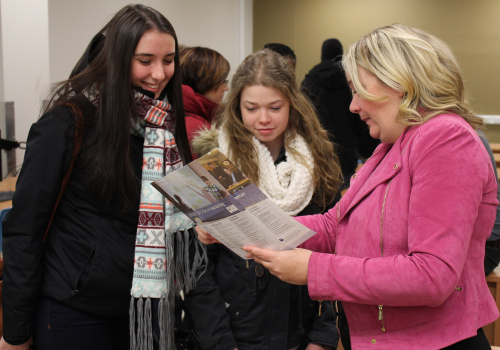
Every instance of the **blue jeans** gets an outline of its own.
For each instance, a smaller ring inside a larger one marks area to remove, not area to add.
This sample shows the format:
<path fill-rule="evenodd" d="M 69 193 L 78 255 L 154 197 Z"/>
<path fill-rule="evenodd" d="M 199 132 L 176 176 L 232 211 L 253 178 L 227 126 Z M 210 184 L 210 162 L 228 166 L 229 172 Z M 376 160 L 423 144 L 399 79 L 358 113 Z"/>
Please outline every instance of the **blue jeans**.
<path fill-rule="evenodd" d="M 34 339 L 35 347 L 38 350 L 126 350 L 130 349 L 129 320 L 128 315 L 117 317 L 100 317 L 76 310 L 50 298 L 42 298 L 39 304 L 37 315 Z"/>

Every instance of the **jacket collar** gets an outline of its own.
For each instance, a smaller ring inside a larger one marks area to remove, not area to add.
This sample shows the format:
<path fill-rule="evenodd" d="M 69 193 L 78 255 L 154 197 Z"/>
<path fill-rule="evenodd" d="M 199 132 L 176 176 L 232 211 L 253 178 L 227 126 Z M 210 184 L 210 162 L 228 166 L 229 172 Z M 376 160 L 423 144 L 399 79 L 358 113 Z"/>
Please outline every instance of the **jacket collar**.
<path fill-rule="evenodd" d="M 186 85 L 182 85 L 184 107 L 185 111 L 185 114 L 189 115 L 192 114 L 202 117 L 210 123 L 211 123 L 215 116 L 217 109 L 219 105 L 200 94 L 194 92 L 194 91 L 190 86 Z"/>
<path fill-rule="evenodd" d="M 343 218 L 349 211 L 381 184 L 389 181 L 398 174 L 402 166 L 403 154 L 408 143 L 417 127 L 408 127 L 394 144 L 381 143 L 376 149 L 373 154 L 351 179 L 351 184 L 349 189 L 344 195 L 339 203 L 338 210 L 339 220 Z"/>

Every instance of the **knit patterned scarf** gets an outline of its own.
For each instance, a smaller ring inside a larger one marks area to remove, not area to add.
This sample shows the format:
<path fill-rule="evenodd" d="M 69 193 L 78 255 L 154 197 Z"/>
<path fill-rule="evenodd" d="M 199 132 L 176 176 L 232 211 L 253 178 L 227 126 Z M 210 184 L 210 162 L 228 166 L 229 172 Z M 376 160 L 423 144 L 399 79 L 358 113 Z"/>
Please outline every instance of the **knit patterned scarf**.
<path fill-rule="evenodd" d="M 131 350 L 153 350 L 152 298 L 158 299 L 159 350 L 174 349 L 174 300 L 175 292 L 181 289 L 188 291 L 194 287 L 198 267 L 207 262 L 206 250 L 197 239 L 194 231 L 189 229 L 193 227 L 193 222 L 151 186 L 152 182 L 184 166 L 174 138 L 175 120 L 171 112 L 171 107 L 167 100 L 163 101 L 153 99 L 137 92 L 136 97 L 137 114 L 145 121 L 137 124 L 136 132 L 144 136 L 142 178 L 141 193 L 134 262 L 134 272 L 131 293 L 130 316 Z M 190 243 L 195 245 L 194 259 L 190 259 L 189 252 Z M 174 257 L 174 242 L 176 246 Z"/>
<path fill-rule="evenodd" d="M 174 138 L 175 120 L 167 99 L 155 100 L 135 90 L 135 102 L 138 119 L 131 133 L 144 137 L 139 215 L 136 238 L 133 278 L 131 292 L 130 313 L 130 342 L 132 350 L 153 350 L 153 310 L 152 299 L 158 299 L 158 312 L 159 340 L 160 350 L 174 349 L 174 294 L 183 288 L 187 292 L 195 286 L 197 269 L 208 261 L 205 248 L 197 239 L 196 233 L 192 230 L 193 222 L 151 186 L 152 182 L 184 166 Z M 94 87 L 85 93 L 92 104 L 99 105 L 99 95 Z M 196 252 L 189 257 L 189 247 L 194 245 Z"/>
<path fill-rule="evenodd" d="M 131 323 L 131 349 L 153 349 L 152 298 L 159 298 L 158 318 L 160 329 L 160 349 L 168 349 L 167 345 L 172 341 L 173 319 L 172 315 L 175 290 L 174 283 L 175 268 L 173 246 L 174 233 L 178 231 L 185 231 L 193 226 L 192 221 L 179 211 L 156 190 L 151 186 L 152 182 L 179 168 L 183 165 L 173 134 L 175 121 L 170 111 L 172 106 L 166 101 L 155 100 L 136 92 L 137 113 L 145 121 L 137 124 L 136 131 L 144 136 L 141 194 L 135 251 L 133 279 L 131 293 L 130 317 Z"/>

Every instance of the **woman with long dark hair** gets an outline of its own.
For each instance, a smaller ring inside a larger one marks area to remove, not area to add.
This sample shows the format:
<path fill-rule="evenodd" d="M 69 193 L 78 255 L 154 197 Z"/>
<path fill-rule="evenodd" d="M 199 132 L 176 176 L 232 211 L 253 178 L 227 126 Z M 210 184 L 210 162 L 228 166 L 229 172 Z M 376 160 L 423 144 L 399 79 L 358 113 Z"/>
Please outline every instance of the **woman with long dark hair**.
<path fill-rule="evenodd" d="M 27 349 L 33 338 L 37 349 L 161 349 L 173 348 L 173 300 L 175 292 L 174 279 L 180 286 L 194 282 L 186 269 L 184 275 L 176 274 L 175 266 L 184 266 L 184 262 L 176 264 L 173 255 L 174 235 L 189 239 L 191 222 L 150 186 L 151 182 L 192 160 L 185 128 L 176 33 L 169 21 L 155 9 L 141 5 L 129 5 L 120 10 L 95 37 L 73 71 L 70 78 L 54 87 L 48 108 L 30 130 L 24 163 L 19 176 L 12 209 L 3 224 L 5 265 L 3 295 L 4 336 L 0 343 L 0 349 Z M 44 244 L 42 240 L 66 172 L 73 157 L 74 138 L 76 125 L 84 125 L 76 131 L 83 139 L 80 151 Z"/>

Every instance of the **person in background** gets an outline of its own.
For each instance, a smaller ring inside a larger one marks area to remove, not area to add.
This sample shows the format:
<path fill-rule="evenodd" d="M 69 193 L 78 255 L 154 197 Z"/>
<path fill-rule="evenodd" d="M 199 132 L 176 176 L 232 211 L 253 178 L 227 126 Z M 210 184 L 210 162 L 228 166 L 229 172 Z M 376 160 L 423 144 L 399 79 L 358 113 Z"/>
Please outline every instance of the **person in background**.
<path fill-rule="evenodd" d="M 219 187 L 218 185 L 211 183 L 209 179 L 208 178 L 204 176 L 200 176 L 200 179 L 206 184 L 201 187 L 189 181 L 187 181 L 188 184 L 200 190 L 208 192 L 212 197 L 218 200 L 222 199 L 226 196 L 226 192 Z"/>
<path fill-rule="evenodd" d="M 192 211 L 194 210 L 186 204 L 178 194 L 174 194 L 175 203 L 174 203 L 179 209 L 185 213 Z"/>
<path fill-rule="evenodd" d="M 282 280 L 299 285 L 307 283 L 310 295 L 315 299 L 341 300 L 347 316 L 353 349 L 464 349 L 487 350 L 492 349 L 481 327 L 495 321 L 499 315 L 499 311 L 485 281 L 484 270 L 485 241 L 491 235 L 497 208 L 497 181 L 491 161 L 476 131 L 483 128 L 483 120 L 472 112 L 467 102 L 463 79 L 456 59 L 447 45 L 435 36 L 418 29 L 399 24 L 374 29 L 352 45 L 342 61 L 353 96 L 351 111 L 359 114 L 369 127 L 371 136 L 381 139 L 381 144 L 351 180 L 351 186 L 334 208 L 323 215 L 302 216 L 295 219 L 317 233 L 297 249 L 279 252 L 250 246 L 243 247 L 256 262 L 261 264 Z M 210 243 L 209 237 L 198 231 L 201 240 Z"/>
<path fill-rule="evenodd" d="M 217 181 L 221 181 L 226 175 L 226 173 L 224 171 L 224 167 L 218 163 L 216 162 L 210 162 L 206 165 L 208 165 L 208 169 L 207 170 Z M 206 128 L 204 129 L 208 129 L 210 128 Z"/>
<path fill-rule="evenodd" d="M 293 50 L 288 46 L 284 44 L 278 43 L 268 43 L 264 45 L 263 49 L 268 49 L 277 53 L 283 57 L 289 62 L 295 72 L 296 67 L 297 59 L 295 54 Z"/>
<path fill-rule="evenodd" d="M 486 248 L 484 262 L 485 271 L 485 275 L 489 275 L 498 265 L 500 261 L 500 206 L 498 205 L 496 213 L 496 219 L 490 236 L 486 242 Z M 495 176 L 498 181 L 498 176 L 495 159 L 489 143 L 483 131 L 478 131 L 478 134 L 489 155 L 495 172 Z M 500 201 L 500 186 L 497 193 L 497 197 Z"/>
<path fill-rule="evenodd" d="M 227 79 L 230 69 L 230 64 L 221 54 L 214 50 L 204 47 L 190 47 L 186 46 L 179 50 L 181 76 L 186 129 L 190 144 L 194 136 L 198 130 L 209 127 L 215 116 L 217 108 L 222 101 L 225 93 L 228 89 L 227 83 Z M 182 320 L 183 304 L 182 295 L 178 294 L 175 301 L 177 312 L 176 320 Z M 180 338 L 180 334 L 185 331 L 181 322 L 176 322 L 175 328 L 178 332 L 178 338 Z M 192 152 L 193 159 L 197 159 L 197 154 Z M 208 198 L 207 193 L 202 191 L 203 197 Z"/>
<path fill-rule="evenodd" d="M 315 107 L 322 126 L 328 131 L 331 140 L 334 144 L 341 166 L 344 179 L 343 189 L 349 187 L 349 179 L 355 172 L 358 165 L 358 160 L 364 160 L 369 158 L 380 141 L 370 136 L 367 126 L 360 118 L 358 114 L 352 113 L 349 108 L 352 97 L 344 72 L 340 63 L 342 59 L 343 49 L 341 42 L 337 39 L 332 38 L 324 41 L 321 50 L 321 62 L 313 67 L 306 75 L 301 84 L 301 89 L 309 98 Z"/>
<path fill-rule="evenodd" d="M 221 183 L 226 189 L 240 181 L 244 179 L 244 177 L 241 171 L 234 171 L 228 168 L 224 167 L 224 171 L 226 175 L 221 182 Z"/>
<path fill-rule="evenodd" d="M 3 250 L 5 261 L 2 296 L 4 331 L 0 349 L 28 349 L 33 340 L 37 350 L 116 350 L 144 348 L 164 350 L 173 348 L 173 304 L 175 289 L 179 283 L 195 283 L 190 275 L 181 275 L 174 267 L 188 263 L 189 257 L 173 256 L 173 235 L 195 237 L 191 221 L 183 214 L 174 212 L 173 207 L 149 183 L 180 167 L 192 159 L 185 127 L 176 33 L 168 20 L 158 11 L 144 5 L 129 5 L 119 10 L 95 37 L 67 80 L 54 87 L 48 106 L 38 121 L 30 129 L 24 161 L 17 183 L 12 209 L 3 223 Z M 84 125 L 76 131 L 82 137 L 81 150 L 43 246 L 42 241 L 65 175 L 73 156 L 75 125 Z"/>
<path fill-rule="evenodd" d="M 193 143 L 194 149 L 201 155 L 217 147 L 275 203 L 288 214 L 294 216 L 321 212 L 332 204 L 341 182 L 341 171 L 326 133 L 321 127 L 313 108 L 298 87 L 292 67 L 282 56 L 266 48 L 247 57 L 238 68 L 233 78 L 226 102 L 222 107 L 215 126 L 211 130 L 200 133 Z M 185 302 L 188 318 L 192 319 L 202 349 L 246 349 L 250 350 L 279 349 L 336 349 L 339 337 L 331 301 L 311 301 L 305 286 L 294 286 L 279 280 L 254 261 L 246 261 L 219 243 L 208 246 L 209 260 L 207 271 L 200 279 L 195 289 L 186 294 Z"/>
<path fill-rule="evenodd" d="M 223 100 L 224 94 L 228 89 L 228 83 L 227 79 L 230 69 L 230 64 L 221 54 L 214 50 L 203 47 L 185 47 L 180 52 L 180 66 L 183 86 L 182 86 L 186 124 L 189 141 L 191 142 L 196 132 L 203 128 L 209 128 L 216 113 L 217 108 Z"/>

